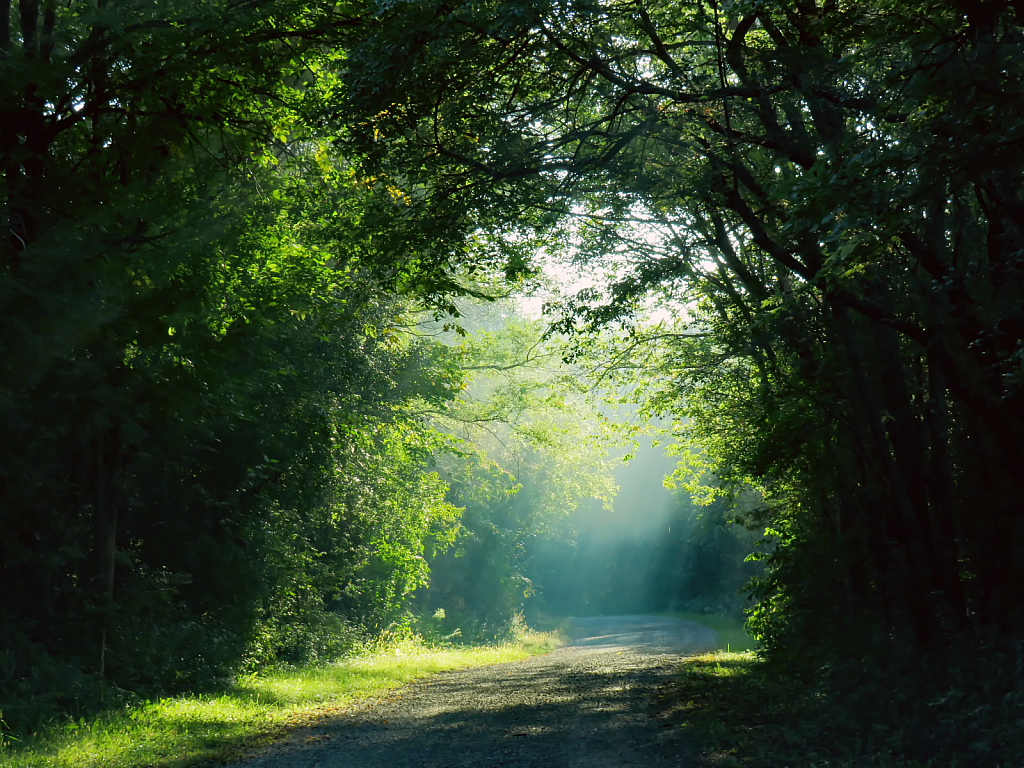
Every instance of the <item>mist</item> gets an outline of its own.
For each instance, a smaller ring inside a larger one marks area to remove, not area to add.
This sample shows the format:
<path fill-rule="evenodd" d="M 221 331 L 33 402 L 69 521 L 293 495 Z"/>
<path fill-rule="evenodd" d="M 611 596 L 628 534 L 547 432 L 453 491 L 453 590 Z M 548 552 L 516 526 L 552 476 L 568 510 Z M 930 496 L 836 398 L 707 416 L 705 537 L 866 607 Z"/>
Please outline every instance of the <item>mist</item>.
<path fill-rule="evenodd" d="M 666 489 L 663 479 L 674 470 L 676 460 L 660 447 L 642 446 L 630 459 L 619 463 L 613 474 L 619 489 L 610 508 L 593 501 L 581 504 L 569 517 L 570 534 L 540 542 L 531 569 L 539 598 L 528 605 L 529 612 L 579 616 L 663 612 L 740 614 L 745 602 L 740 590 L 759 569 L 757 563 L 744 562 L 759 536 L 730 521 L 724 501 L 705 507 L 696 506 L 685 491 Z"/>

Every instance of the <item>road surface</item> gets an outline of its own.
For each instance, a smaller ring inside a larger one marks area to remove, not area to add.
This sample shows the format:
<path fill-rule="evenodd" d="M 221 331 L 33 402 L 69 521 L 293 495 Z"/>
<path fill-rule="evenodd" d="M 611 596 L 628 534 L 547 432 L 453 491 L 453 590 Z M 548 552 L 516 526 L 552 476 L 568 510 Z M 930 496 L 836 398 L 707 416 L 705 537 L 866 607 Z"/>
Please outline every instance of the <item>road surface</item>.
<path fill-rule="evenodd" d="M 573 619 L 568 627 L 569 644 L 548 654 L 523 661 L 442 673 L 407 686 L 399 698 L 373 703 L 352 714 L 305 729 L 257 757 L 240 764 L 239 768 L 588 768 L 685 766 L 692 764 L 678 738 L 659 724 L 649 706 L 653 692 L 666 680 L 679 656 L 716 648 L 715 632 L 692 622 L 662 617 L 625 616 Z"/>

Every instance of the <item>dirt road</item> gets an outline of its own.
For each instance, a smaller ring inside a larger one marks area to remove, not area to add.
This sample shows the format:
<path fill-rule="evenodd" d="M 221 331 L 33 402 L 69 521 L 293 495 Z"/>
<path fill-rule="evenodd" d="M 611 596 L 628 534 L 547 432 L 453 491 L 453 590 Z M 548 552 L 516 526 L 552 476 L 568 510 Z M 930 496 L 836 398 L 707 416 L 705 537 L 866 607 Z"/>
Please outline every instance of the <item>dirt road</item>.
<path fill-rule="evenodd" d="M 569 630 L 570 644 L 549 654 L 523 661 L 440 674 L 404 688 L 400 699 L 373 704 L 355 714 L 307 730 L 237 768 L 490 768 L 497 765 L 512 768 L 609 768 L 620 766 L 684 766 L 690 763 L 677 740 L 668 741 L 668 732 L 647 714 L 651 692 L 665 679 L 679 655 L 715 648 L 714 632 L 693 622 L 657 617 L 632 616 L 574 619 Z"/>

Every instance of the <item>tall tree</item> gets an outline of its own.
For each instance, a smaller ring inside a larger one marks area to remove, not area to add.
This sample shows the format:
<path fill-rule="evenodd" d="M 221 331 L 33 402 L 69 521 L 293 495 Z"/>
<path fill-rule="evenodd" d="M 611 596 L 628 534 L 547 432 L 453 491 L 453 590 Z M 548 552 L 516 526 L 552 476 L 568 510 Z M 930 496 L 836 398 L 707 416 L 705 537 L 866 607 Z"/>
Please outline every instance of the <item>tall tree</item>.
<path fill-rule="evenodd" d="M 731 3 L 610 0 L 576 3 L 395 4 L 362 31 L 345 70 L 352 108 L 377 143 L 376 168 L 430 168 L 424 210 L 453 203 L 542 228 L 559 217 L 582 262 L 605 264 L 613 283 L 569 301 L 565 327 L 596 325 L 628 315 L 652 290 L 673 296 L 698 338 L 679 340 L 675 410 L 685 412 L 725 476 L 758 479 L 772 500 L 763 513 L 783 539 L 761 593 L 764 637 L 806 630 L 810 606 L 855 605 L 888 635 L 905 629 L 922 648 L 936 643 L 941 627 L 979 621 L 1009 629 L 1024 626 L 1024 522 L 1012 480 L 1020 474 L 1024 395 L 1019 387 L 1024 314 L 1021 298 L 1021 79 L 1024 63 L 1019 4 L 804 2 Z"/>
<path fill-rule="evenodd" d="M 199 684 L 235 670 L 240 660 L 299 653 L 287 629 L 332 607 L 359 622 L 385 625 L 424 576 L 418 555 L 426 540 L 446 537 L 456 514 L 429 468 L 428 433 L 399 409 L 410 397 L 445 400 L 460 384 L 450 370 L 434 370 L 430 350 L 398 343 L 394 330 L 412 297 L 438 305 L 458 288 L 452 256 L 465 256 L 463 217 L 435 218 L 431 227 L 411 227 L 398 188 L 360 172 L 355 148 L 319 131 L 340 84 L 333 71 L 345 33 L 361 24 L 355 9 L 329 2 L 0 2 L 0 414 L 0 656 L 0 709 L 14 726 L 88 698 L 98 676 L 135 691 Z"/>

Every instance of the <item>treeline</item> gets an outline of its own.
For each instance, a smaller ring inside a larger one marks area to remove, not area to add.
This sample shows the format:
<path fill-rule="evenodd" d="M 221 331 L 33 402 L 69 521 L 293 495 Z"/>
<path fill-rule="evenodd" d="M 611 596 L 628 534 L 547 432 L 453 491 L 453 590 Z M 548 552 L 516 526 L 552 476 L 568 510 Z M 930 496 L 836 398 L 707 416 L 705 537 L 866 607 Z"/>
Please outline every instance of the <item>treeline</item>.
<path fill-rule="evenodd" d="M 461 319 L 468 334 L 455 349 L 461 356 L 467 389 L 443 411 L 431 413 L 432 425 L 460 441 L 461 449 L 437 460 L 437 470 L 449 487 L 448 499 L 461 509 L 459 533 L 451 547 L 429 552 L 430 583 L 412 599 L 418 628 L 431 637 L 462 641 L 490 641 L 518 628 L 525 612 L 547 628 L 559 622 L 559 615 L 544 603 L 549 584 L 542 574 L 553 564 L 544 558 L 544 543 L 557 540 L 574 549 L 579 523 L 576 509 L 585 503 L 609 505 L 617 490 L 609 449 L 623 440 L 618 428 L 602 416 L 588 382 L 580 370 L 563 364 L 568 352 L 565 340 L 544 336 L 544 323 L 523 318 L 508 302 L 494 302 Z M 557 567 L 567 569 L 572 566 L 564 560 Z"/>
<path fill-rule="evenodd" d="M 1016 494 L 1024 432 L 1021 151 L 1024 63 L 1019 3 L 895 2 L 489 2 L 469 4 L 187 3 L 165 0 L 147 5 L 0 3 L 0 344 L 0 687 L 11 702 L 48 692 L 55 711 L 91 696 L 200 684 L 248 664 L 328 653 L 339 617 L 368 629 L 394 622 L 434 561 L 443 608 L 473 604 L 467 575 L 483 572 L 511 610 L 529 593 L 523 552 L 557 519 L 544 512 L 604 494 L 600 456 L 562 450 L 592 443 L 555 386 L 501 382 L 507 361 L 487 356 L 489 347 L 528 364 L 535 343 L 437 344 L 459 315 L 456 296 L 486 296 L 488 279 L 528 275 L 538 249 L 576 262 L 593 284 L 561 301 L 556 329 L 593 339 L 609 327 L 622 333 L 575 364 L 646 398 L 648 412 L 668 417 L 681 444 L 702 447 L 689 461 L 692 492 L 707 478 L 740 501 L 720 518 L 770 533 L 751 622 L 768 657 L 800 665 L 941 655 L 963 642 L 992 651 L 1003 687 L 1020 681 L 1010 642 L 1024 627 L 1024 516 Z M 479 404 L 456 397 L 478 368 L 494 373 Z M 490 424 L 490 438 L 452 452 L 450 441 Z M 408 330 L 423 310 L 441 326 L 424 335 Z M 538 402 L 551 410 L 535 425 L 520 416 Z M 640 321 L 660 304 L 661 327 Z"/>
<path fill-rule="evenodd" d="M 575 507 L 561 522 L 530 542 L 528 574 L 536 594 L 525 604 L 525 617 L 646 614 L 666 612 L 726 616 L 740 621 L 751 604 L 743 592 L 752 578 L 763 574 L 763 565 L 750 557 L 762 546 L 764 530 L 750 530 L 736 523 L 736 510 L 729 499 L 718 498 L 708 505 L 696 504 L 687 489 L 665 487 L 666 476 L 671 476 L 678 460 L 661 445 L 650 446 L 651 434 L 642 436 L 627 456 L 615 460 L 611 475 L 618 488 L 610 504 L 588 499 Z M 655 432 L 655 426 L 647 424 L 644 431 Z"/>
<path fill-rule="evenodd" d="M 620 494 L 611 513 L 595 504 L 581 506 L 571 517 L 575 535 L 549 536 L 535 545 L 530 573 L 537 588 L 537 599 L 527 604 L 527 616 L 547 614 L 557 616 L 620 615 L 677 612 L 741 619 L 750 604 L 743 594 L 752 578 L 763 574 L 759 563 L 750 559 L 763 535 L 763 531 L 750 531 L 736 524 L 727 503 L 721 501 L 707 508 L 694 505 L 686 494 L 677 495 L 667 516 L 657 515 L 660 526 L 649 526 L 643 516 L 629 518 L 635 529 L 625 534 L 608 519 L 623 514 Z"/>
<path fill-rule="evenodd" d="M 751 621 L 767 654 L 803 664 L 834 658 L 908 659 L 986 637 L 1013 658 L 1007 640 L 1024 629 L 1024 523 L 1017 491 L 1024 420 L 1020 349 L 1024 335 L 1021 140 L 1024 57 L 1019 3 L 619 2 L 397 4 L 378 14 L 349 61 L 350 107 L 367 121 L 360 147 L 376 147 L 376 166 L 394 178 L 422 166 L 433 176 L 401 176 L 436 204 L 453 199 L 539 237 L 600 281 L 563 301 L 561 330 L 592 331 L 618 323 L 626 333 L 607 363 L 651 393 L 650 409 L 677 418 L 680 437 L 703 447 L 703 468 L 727 488 L 761 492 L 763 501 L 741 512 L 750 525 L 766 525 L 774 539 Z M 653 301 L 678 320 L 652 332 L 634 321 Z"/>
<path fill-rule="evenodd" d="M 247 668 L 331 658 L 357 639 L 408 622 L 413 592 L 427 583 L 428 561 L 469 529 L 459 521 L 475 489 L 470 476 L 459 493 L 454 476 L 480 465 L 513 486 L 508 474 L 438 420 L 468 385 L 481 351 L 451 339 L 456 296 L 488 296 L 479 281 L 506 263 L 504 256 L 470 241 L 479 223 L 456 206 L 413 216 L 412 193 L 373 171 L 340 117 L 345 37 L 360 18 L 330 3 L 0 4 L 0 425 L 0 728 L 27 732 L 58 717 L 171 691 L 203 689 Z M 514 418 L 505 408 L 483 422 Z"/>
<path fill-rule="evenodd" d="M 313 134 L 320 95 L 310 77 L 335 54 L 315 47 L 331 37 L 334 9 L 296 4 L 76 4 L 2 3 L 0 33 L 0 141 L 3 208 L 0 267 L 0 424 L 0 706 L 5 726 L 22 730 L 61 712 L 118 702 L 122 696 L 207 686 L 248 665 L 313 658 L 340 650 L 342 621 L 356 627 L 386 626 L 400 614 L 406 597 L 425 581 L 424 545 L 451 540 L 459 519 L 429 461 L 437 438 L 405 412 L 412 399 L 444 402 L 462 383 L 438 347 L 401 338 L 394 331 L 405 315 L 446 280 L 445 253 L 414 259 L 433 246 L 430 233 L 403 233 L 395 198 Z"/>

